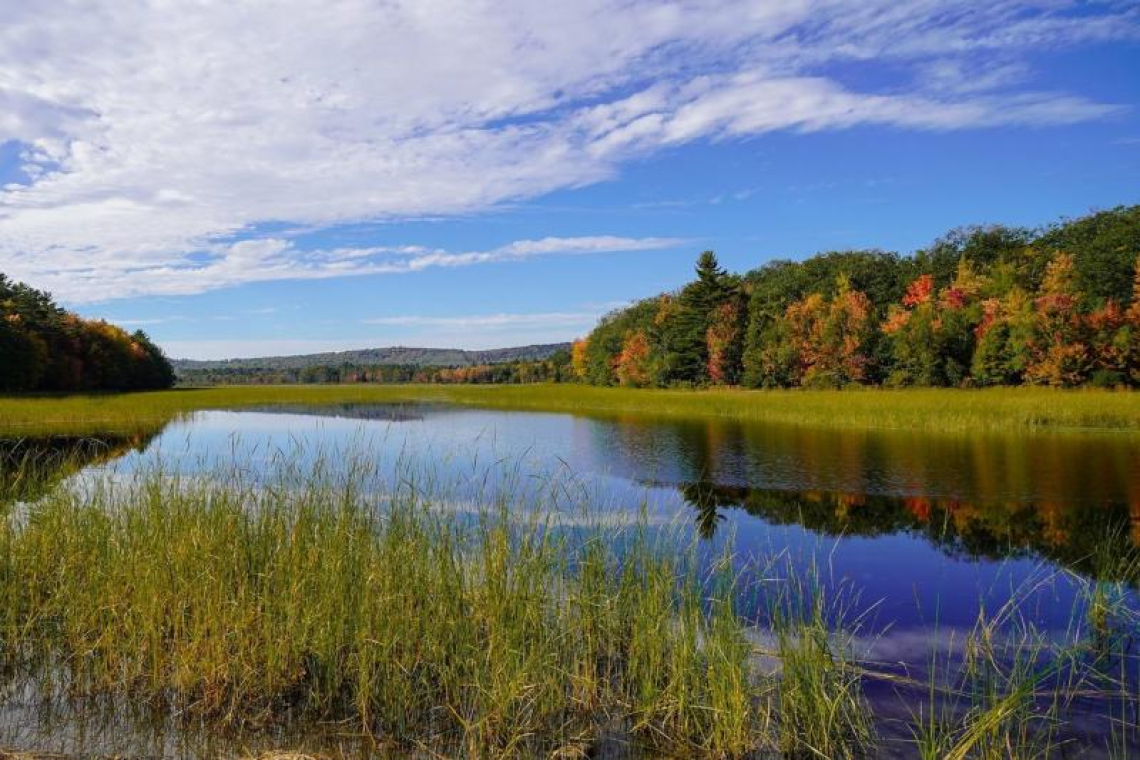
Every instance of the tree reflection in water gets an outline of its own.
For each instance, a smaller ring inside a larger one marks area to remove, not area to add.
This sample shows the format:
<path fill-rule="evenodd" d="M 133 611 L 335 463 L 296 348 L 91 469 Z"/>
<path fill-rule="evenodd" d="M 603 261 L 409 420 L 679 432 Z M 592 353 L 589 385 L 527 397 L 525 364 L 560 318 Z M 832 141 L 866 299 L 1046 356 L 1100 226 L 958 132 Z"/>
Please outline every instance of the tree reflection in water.
<path fill-rule="evenodd" d="M 594 442 L 611 473 L 652 487 L 676 488 L 693 509 L 696 532 L 704 538 L 714 537 L 730 509 L 741 509 L 774 525 L 800 525 L 821 535 L 870 537 L 902 533 L 921 537 L 952 557 L 995 559 L 1041 557 L 1086 575 L 1112 574 L 1101 566 L 1136 568 L 1139 563 L 1101 560 L 1140 555 L 1140 444 L 1133 437 L 1069 435 L 1008 436 L 945 436 L 900 432 L 848 432 L 777 426 L 616 418 L 594 425 Z"/>
<path fill-rule="evenodd" d="M 822 535 L 870 537 L 898 533 L 920 536 L 955 558 L 995 560 L 1038 556 L 1091 577 L 1140 583 L 1140 577 L 1113 577 L 1113 569 L 1125 567 L 1134 570 L 1140 567 L 1136 562 L 1101 562 L 1106 556 L 1118 558 L 1140 555 L 1135 505 L 1114 504 L 1090 508 L 1085 505 L 993 503 L 986 504 L 915 497 L 906 498 L 818 492 L 786 492 L 715 485 L 706 481 L 680 485 L 681 493 L 695 512 L 694 523 L 700 537 L 711 540 L 726 517 L 725 509 L 741 509 L 774 525 L 797 524 Z"/>
<path fill-rule="evenodd" d="M 117 459 L 133 451 L 143 452 L 162 429 L 159 425 L 154 430 L 118 435 L 104 435 L 80 437 L 60 436 L 0 439 L 0 508 L 16 502 L 31 502 L 41 498 L 63 480 L 89 467 L 100 465 Z"/>

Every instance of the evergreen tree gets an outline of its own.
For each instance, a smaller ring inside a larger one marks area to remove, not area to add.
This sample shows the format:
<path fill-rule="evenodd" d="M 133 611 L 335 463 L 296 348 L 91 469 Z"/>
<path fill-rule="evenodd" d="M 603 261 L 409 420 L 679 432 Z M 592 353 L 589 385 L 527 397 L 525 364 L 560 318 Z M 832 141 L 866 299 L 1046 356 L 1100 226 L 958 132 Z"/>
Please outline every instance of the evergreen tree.
<path fill-rule="evenodd" d="M 700 384 L 708 382 L 708 356 L 707 333 L 714 310 L 727 300 L 731 291 L 727 276 L 712 251 L 705 251 L 700 254 L 696 266 L 697 279 L 685 287 L 680 294 L 678 311 L 665 331 L 666 377 L 667 381 Z"/>

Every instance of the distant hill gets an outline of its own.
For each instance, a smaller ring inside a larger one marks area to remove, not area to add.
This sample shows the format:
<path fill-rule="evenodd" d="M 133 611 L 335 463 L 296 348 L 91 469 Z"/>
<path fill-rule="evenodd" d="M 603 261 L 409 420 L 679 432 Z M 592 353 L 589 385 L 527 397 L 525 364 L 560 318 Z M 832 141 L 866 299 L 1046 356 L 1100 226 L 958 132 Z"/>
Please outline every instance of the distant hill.
<path fill-rule="evenodd" d="M 449 349 L 405 347 L 401 346 L 301 355 L 218 360 L 176 360 L 172 363 L 177 372 L 201 370 L 294 370 L 320 366 L 340 366 L 346 364 L 359 366 L 406 365 L 425 367 L 453 367 L 546 359 L 558 351 L 569 350 L 570 343 L 555 343 L 476 351 Z"/>

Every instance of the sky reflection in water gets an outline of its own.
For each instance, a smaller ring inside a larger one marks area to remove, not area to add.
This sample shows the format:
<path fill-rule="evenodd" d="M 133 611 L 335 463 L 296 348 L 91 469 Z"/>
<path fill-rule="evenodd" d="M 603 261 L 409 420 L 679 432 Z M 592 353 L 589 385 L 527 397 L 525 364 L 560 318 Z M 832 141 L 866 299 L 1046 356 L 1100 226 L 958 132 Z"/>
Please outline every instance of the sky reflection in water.
<path fill-rule="evenodd" d="M 982 597 L 995 604 L 1054 570 L 1097 575 L 1099 558 L 1134 550 L 1140 543 L 1140 444 L 1132 437 L 1106 435 L 960 436 L 809 429 L 717 421 L 692 422 L 495 411 L 428 405 L 349 405 L 204 412 L 170 425 L 155 436 L 108 440 L 79 457 L 121 474 L 158 463 L 185 473 L 203 473 L 236 461 L 255 470 L 269 467 L 283 453 L 303 457 L 302 468 L 323 455 L 335 465 L 349 451 L 380 462 L 392 481 L 417 477 L 421 486 L 459 500 L 506 491 L 544 497 L 556 490 L 564 506 L 582 499 L 613 514 L 634 515 L 643 505 L 652 522 L 692 526 L 713 553 L 730 539 L 741 557 L 768 557 L 783 552 L 797 561 L 821 560 L 830 579 L 854 586 L 863 605 L 877 604 L 876 618 L 897 628 L 971 625 Z M 1072 610 L 1072 585 L 1062 576 L 1032 595 L 1026 607 L 1041 624 L 1064 627 Z M 43 450 L 67 448 L 66 438 L 42 443 Z"/>

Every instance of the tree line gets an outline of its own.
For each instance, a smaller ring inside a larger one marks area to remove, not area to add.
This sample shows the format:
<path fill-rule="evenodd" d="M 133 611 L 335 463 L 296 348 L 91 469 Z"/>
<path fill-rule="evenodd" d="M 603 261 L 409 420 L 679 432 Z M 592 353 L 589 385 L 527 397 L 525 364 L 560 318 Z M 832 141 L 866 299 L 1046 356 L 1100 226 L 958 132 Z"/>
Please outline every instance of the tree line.
<path fill-rule="evenodd" d="M 695 279 L 679 290 L 643 300 L 605 316 L 593 331 L 572 346 L 572 367 L 576 379 L 597 385 L 656 386 L 840 387 L 867 384 L 898 386 L 975 386 L 1037 384 L 1060 386 L 1140 386 L 1140 205 L 1113 209 L 1036 230 L 998 226 L 958 229 L 910 256 L 878 250 L 824 252 L 801 261 L 775 260 L 743 275 L 726 273 L 711 250 L 699 255 Z"/>
<path fill-rule="evenodd" d="M 512 384 L 546 382 L 568 382 L 575 379 L 570 363 L 570 352 L 556 351 L 544 360 L 517 360 L 457 366 L 426 366 L 414 364 L 393 364 L 374 365 L 345 362 L 338 364 L 321 364 L 298 368 L 237 367 L 184 368 L 178 371 L 179 382 L 186 385 L 242 384 L 341 384 L 364 383 L 396 384 L 403 383 L 448 384 Z"/>
<path fill-rule="evenodd" d="M 135 390 L 168 388 L 174 384 L 174 371 L 161 350 L 142 330 L 132 333 L 104 321 L 84 319 L 58 306 L 47 293 L 13 281 L 0 273 L 0 392 Z"/>

